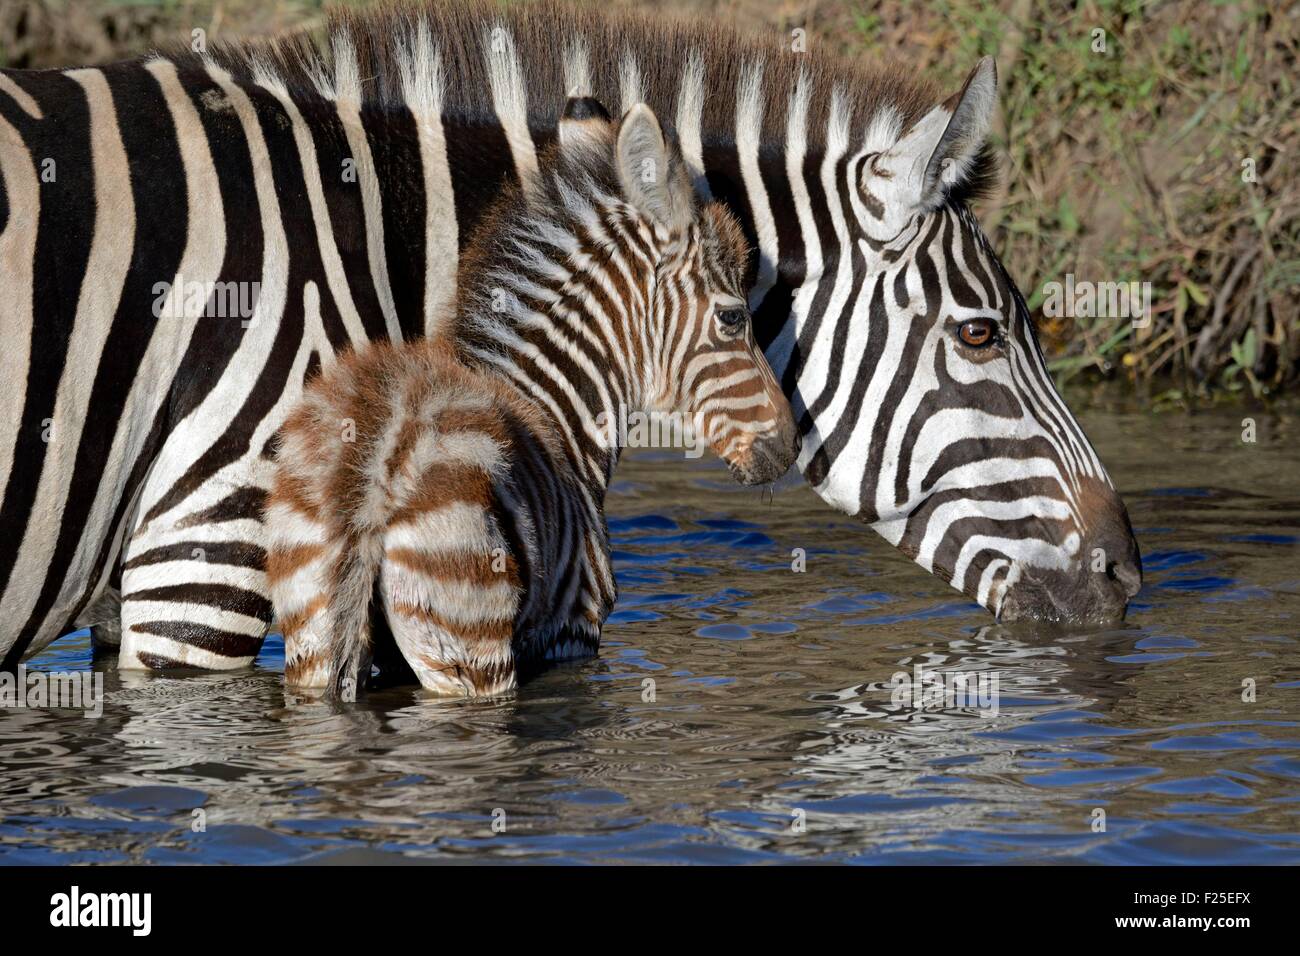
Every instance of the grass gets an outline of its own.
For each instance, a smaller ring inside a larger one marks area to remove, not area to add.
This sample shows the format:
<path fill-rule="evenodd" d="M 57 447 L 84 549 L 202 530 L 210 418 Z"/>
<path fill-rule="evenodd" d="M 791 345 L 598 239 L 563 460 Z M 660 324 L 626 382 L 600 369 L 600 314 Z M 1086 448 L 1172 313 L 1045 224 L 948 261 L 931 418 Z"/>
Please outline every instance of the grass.
<path fill-rule="evenodd" d="M 1293 2 L 1102 0 L 937 0 L 923 5 L 896 0 L 671 0 L 656 6 L 731 19 L 744 27 L 807 28 L 810 41 L 857 57 L 898 60 L 957 87 L 980 55 L 998 57 L 1002 109 L 994 140 L 1004 159 L 1004 188 L 979 209 L 986 229 L 1034 311 L 1060 381 L 1124 380 L 1158 404 L 1182 404 L 1235 395 L 1265 398 L 1296 384 L 1300 371 L 1300 182 L 1294 173 L 1300 140 L 1300 94 L 1296 87 L 1300 8 Z M 211 37 L 261 34 L 320 21 L 321 0 L 152 0 L 9 0 L 0 7 L 0 64 L 49 67 L 100 61 L 136 53 L 202 25 Z M 1152 322 L 1136 329 L 1128 319 L 1042 315 L 1047 282 L 1063 282 L 1069 273 L 1078 281 L 1151 283 Z M 633 0 L 601 0 L 607 4 L 634 6 Z"/>

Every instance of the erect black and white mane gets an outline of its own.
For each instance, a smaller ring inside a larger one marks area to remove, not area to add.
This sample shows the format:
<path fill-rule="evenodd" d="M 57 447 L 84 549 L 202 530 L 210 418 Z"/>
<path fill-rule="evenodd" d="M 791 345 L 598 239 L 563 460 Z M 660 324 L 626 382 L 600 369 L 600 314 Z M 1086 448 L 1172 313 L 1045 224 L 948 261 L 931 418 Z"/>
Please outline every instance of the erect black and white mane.
<path fill-rule="evenodd" d="M 621 114 L 639 101 L 648 104 L 663 121 L 666 131 L 679 137 L 698 192 L 747 207 L 738 156 L 716 167 L 702 163 L 704 153 L 733 151 L 738 136 L 749 136 L 763 153 L 783 150 L 793 113 L 801 117 L 798 133 L 805 152 L 816 154 L 834 137 L 858 143 L 871 123 L 884 120 L 901 132 L 943 98 L 927 78 L 885 65 L 864 63 L 815 49 L 795 51 L 790 34 L 759 37 L 702 20 L 632 12 L 602 13 L 549 1 L 502 7 L 476 0 L 436 0 L 430 3 L 401 3 L 367 9 L 335 8 L 322 34 L 300 33 L 263 42 L 219 43 L 205 56 L 250 83 L 272 77 L 290 90 L 358 102 L 363 111 L 409 110 L 416 115 L 440 114 L 444 125 L 485 126 L 489 131 L 462 157 L 448 141 L 450 165 L 481 159 L 492 169 L 509 157 L 517 173 L 536 170 L 536 150 L 552 140 L 566 95 L 593 96 Z M 952 173 L 946 196 L 959 203 L 985 192 L 997 178 L 997 163 L 990 149 L 979 149 Z M 766 225 L 744 216 L 751 228 Z M 771 216 L 794 212 L 773 207 Z"/>

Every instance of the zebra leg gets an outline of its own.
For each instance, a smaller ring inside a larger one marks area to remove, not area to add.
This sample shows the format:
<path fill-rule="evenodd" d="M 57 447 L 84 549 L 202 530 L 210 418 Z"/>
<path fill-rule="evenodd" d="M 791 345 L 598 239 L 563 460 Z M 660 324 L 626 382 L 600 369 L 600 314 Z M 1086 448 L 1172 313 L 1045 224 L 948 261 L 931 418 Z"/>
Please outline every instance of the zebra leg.
<path fill-rule="evenodd" d="M 488 553 L 467 553 L 450 547 L 440 552 L 422 547 L 408 526 L 389 530 L 379 580 L 384 612 L 396 643 L 423 688 L 440 695 L 459 697 L 495 696 L 515 690 L 517 678 L 512 642 L 519 595 L 513 560 L 506 558 L 503 547 Z"/>
<path fill-rule="evenodd" d="M 228 671 L 250 666 L 259 651 L 271 620 L 264 551 L 258 542 L 262 536 L 260 488 L 247 486 L 235 489 L 204 510 L 139 522 L 123 552 L 120 668 L 154 670 L 187 667 Z"/>
<path fill-rule="evenodd" d="M 85 610 L 75 623 L 76 628 L 87 627 L 91 632 L 92 649 L 96 653 L 102 653 L 110 650 L 116 655 L 121 645 L 121 594 L 117 587 L 109 587 Z"/>
<path fill-rule="evenodd" d="M 330 589 L 341 546 L 323 516 L 299 497 L 288 497 L 278 487 L 267 508 L 267 525 L 270 530 L 267 559 L 268 586 L 285 644 L 285 685 L 306 690 L 324 690 L 330 685 L 334 629 L 331 610 Z"/>

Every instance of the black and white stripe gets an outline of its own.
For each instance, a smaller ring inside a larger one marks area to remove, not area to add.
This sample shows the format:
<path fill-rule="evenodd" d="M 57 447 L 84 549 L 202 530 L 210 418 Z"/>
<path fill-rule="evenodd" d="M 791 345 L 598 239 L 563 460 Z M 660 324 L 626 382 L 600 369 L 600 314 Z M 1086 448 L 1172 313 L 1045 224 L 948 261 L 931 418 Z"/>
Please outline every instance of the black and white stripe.
<path fill-rule="evenodd" d="M 604 511 L 606 491 L 624 438 L 613 426 L 622 409 L 691 421 L 742 481 L 769 482 L 790 467 L 800 447 L 790 407 L 752 335 L 741 294 L 748 249 L 735 219 L 717 203 L 698 204 L 688 177 L 651 110 L 637 103 L 616 126 L 594 99 L 574 98 L 561 121 L 559 144 L 540 153 L 536 172 L 507 190 L 471 242 L 456 317 L 436 340 L 362 347 L 314 379 L 279 433 L 276 480 L 266 511 L 269 590 L 285 640 L 287 685 L 323 689 L 365 686 L 372 653 L 371 615 L 379 608 L 402 655 L 425 689 L 452 695 L 491 695 L 516 688 L 522 667 L 593 654 L 616 595 Z"/>

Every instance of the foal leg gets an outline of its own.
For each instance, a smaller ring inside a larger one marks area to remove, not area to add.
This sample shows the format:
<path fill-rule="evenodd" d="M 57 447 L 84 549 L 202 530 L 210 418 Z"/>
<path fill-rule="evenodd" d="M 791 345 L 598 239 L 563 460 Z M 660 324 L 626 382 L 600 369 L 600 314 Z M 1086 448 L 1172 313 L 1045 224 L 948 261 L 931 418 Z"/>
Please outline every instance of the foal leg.
<path fill-rule="evenodd" d="M 325 518 L 302 499 L 284 493 L 281 480 L 268 506 L 268 522 L 274 530 L 268 541 L 267 572 L 270 595 L 280 615 L 278 623 L 285 643 L 285 682 L 288 687 L 321 691 L 330 685 L 334 629 L 330 608 L 330 596 L 334 570 L 341 555 L 342 541 L 331 530 Z"/>
<path fill-rule="evenodd" d="M 380 587 L 385 615 L 399 649 L 424 688 L 440 695 L 463 697 L 494 696 L 515 690 L 517 679 L 512 641 L 519 601 L 518 572 L 504 545 L 466 550 L 456 544 L 491 536 L 483 513 L 454 505 L 436 516 L 441 531 L 453 531 L 447 544 L 431 543 L 416 524 L 397 525 L 388 532 L 380 572 Z"/>

